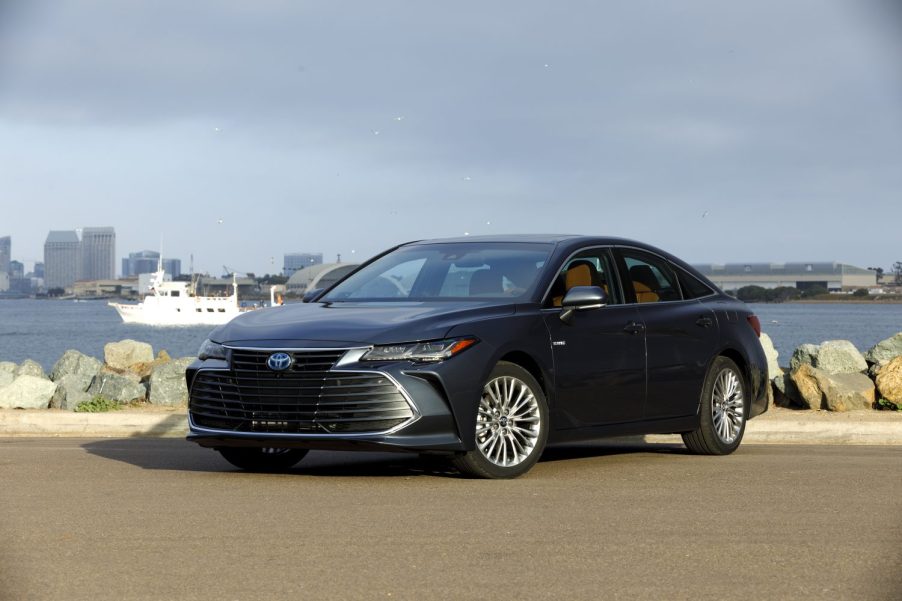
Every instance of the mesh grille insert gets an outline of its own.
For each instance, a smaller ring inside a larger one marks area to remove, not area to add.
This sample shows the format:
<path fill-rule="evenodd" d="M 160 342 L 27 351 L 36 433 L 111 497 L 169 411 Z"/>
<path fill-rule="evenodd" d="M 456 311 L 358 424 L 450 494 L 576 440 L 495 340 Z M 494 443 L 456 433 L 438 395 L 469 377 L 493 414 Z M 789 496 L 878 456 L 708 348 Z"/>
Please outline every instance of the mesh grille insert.
<path fill-rule="evenodd" d="M 190 394 L 189 409 L 193 421 L 197 426 L 240 432 L 301 433 L 379 432 L 390 429 L 412 418 L 414 413 L 401 392 L 392 380 L 381 374 L 369 372 L 329 372 L 344 352 L 325 349 L 320 351 L 291 351 L 292 363 L 286 371 L 272 371 L 265 363 L 273 351 L 231 350 L 231 371 L 201 371 L 196 375 Z"/>

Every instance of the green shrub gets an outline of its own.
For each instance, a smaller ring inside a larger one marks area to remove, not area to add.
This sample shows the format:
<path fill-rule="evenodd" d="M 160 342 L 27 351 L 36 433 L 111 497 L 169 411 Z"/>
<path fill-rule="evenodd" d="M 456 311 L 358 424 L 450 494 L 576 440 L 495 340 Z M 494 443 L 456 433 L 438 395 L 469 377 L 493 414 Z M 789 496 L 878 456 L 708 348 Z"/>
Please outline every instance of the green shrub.
<path fill-rule="evenodd" d="M 856 289 L 853 293 L 853 296 L 858 297 L 864 297 L 869 296 L 869 292 L 867 289 L 863 288 L 858 288 L 860 289 Z"/>
<path fill-rule="evenodd" d="M 818 296 L 826 295 L 829 293 L 828 289 L 822 286 L 817 285 L 813 285 L 802 290 L 801 295 L 802 298 L 814 298 Z"/>
<path fill-rule="evenodd" d="M 745 302 L 762 302 L 766 300 L 767 291 L 762 286 L 750 285 L 739 288 L 736 292 L 738 299 Z"/>
<path fill-rule="evenodd" d="M 902 411 L 902 406 L 886 399 L 882 398 L 877 401 L 877 409 L 887 410 L 894 411 Z"/>
<path fill-rule="evenodd" d="M 79 403 L 75 410 L 77 412 L 88 412 L 93 413 L 114 411 L 122 408 L 121 404 L 103 397 L 99 395 L 95 395 L 91 400 Z"/>

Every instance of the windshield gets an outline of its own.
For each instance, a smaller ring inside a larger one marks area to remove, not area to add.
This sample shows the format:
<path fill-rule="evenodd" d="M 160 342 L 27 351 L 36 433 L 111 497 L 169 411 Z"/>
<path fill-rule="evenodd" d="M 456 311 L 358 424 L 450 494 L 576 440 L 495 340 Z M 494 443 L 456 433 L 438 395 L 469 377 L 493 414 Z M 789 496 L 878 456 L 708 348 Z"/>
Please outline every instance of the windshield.
<path fill-rule="evenodd" d="M 550 244 L 520 243 L 450 243 L 404 246 L 378 259 L 351 276 L 328 293 L 320 302 L 363 301 L 420 301 L 438 299 L 457 300 L 502 298 L 525 299 L 535 286 L 538 276 L 552 249 Z"/>

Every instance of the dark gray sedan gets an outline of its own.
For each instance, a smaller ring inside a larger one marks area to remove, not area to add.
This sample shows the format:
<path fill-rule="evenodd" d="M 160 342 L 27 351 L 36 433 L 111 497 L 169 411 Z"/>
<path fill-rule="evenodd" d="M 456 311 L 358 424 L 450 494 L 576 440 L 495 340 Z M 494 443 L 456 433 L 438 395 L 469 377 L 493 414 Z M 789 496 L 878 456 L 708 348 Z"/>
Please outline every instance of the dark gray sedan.
<path fill-rule="evenodd" d="M 394 248 L 372 259 L 327 290 L 309 293 L 305 302 L 247 313 L 214 330 L 188 372 L 190 441 L 218 450 L 232 464 L 249 470 L 281 470 L 295 465 L 310 449 L 393 450 L 446 455 L 463 473 L 486 478 L 515 478 L 532 468 L 548 444 L 626 434 L 680 433 L 691 452 L 716 455 L 731 453 L 740 445 L 747 420 L 767 410 L 765 357 L 759 342 L 760 324 L 746 305 L 728 296 L 683 261 L 661 250 L 632 240 L 602 237 L 533 235 L 480 237 L 412 242 Z"/>

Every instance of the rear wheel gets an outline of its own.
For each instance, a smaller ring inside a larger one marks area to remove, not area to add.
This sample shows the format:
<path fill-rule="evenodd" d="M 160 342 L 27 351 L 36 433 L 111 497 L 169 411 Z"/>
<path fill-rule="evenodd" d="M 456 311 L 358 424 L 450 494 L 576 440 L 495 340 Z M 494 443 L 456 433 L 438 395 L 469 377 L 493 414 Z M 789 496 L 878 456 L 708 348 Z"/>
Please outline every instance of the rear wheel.
<path fill-rule="evenodd" d="M 292 449 L 265 447 L 261 448 L 247 447 L 225 447 L 217 449 L 226 460 L 233 465 L 244 470 L 259 472 L 275 472 L 289 469 L 302 460 L 307 453 L 308 449 Z"/>
<path fill-rule="evenodd" d="M 540 386 L 530 373 L 518 365 L 500 361 L 492 371 L 483 388 L 478 409 L 475 433 L 476 449 L 454 457 L 454 465 L 464 473 L 475 477 L 496 479 L 517 477 L 527 472 L 538 460 L 545 446 L 548 428 L 548 411 L 546 399 Z"/>
<path fill-rule="evenodd" d="M 709 369 L 702 391 L 699 426 L 696 430 L 682 434 L 683 441 L 689 450 L 696 454 L 723 455 L 731 453 L 737 449 L 743 437 L 748 411 L 746 385 L 742 372 L 732 360 L 722 356 L 716 358 Z"/>

